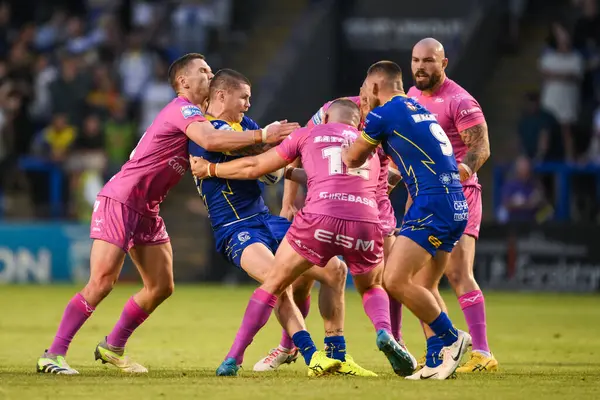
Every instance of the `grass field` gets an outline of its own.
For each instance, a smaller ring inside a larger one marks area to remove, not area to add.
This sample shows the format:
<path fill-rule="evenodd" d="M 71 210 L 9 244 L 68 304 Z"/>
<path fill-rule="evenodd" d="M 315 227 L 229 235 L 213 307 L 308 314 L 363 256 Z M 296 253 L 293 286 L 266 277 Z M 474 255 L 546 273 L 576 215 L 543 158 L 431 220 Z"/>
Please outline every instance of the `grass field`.
<path fill-rule="evenodd" d="M 489 375 L 459 376 L 457 380 L 409 382 L 394 375 L 383 355 L 374 347 L 375 335 L 355 292 L 348 292 L 347 299 L 346 336 L 350 352 L 358 362 L 380 374 L 378 378 L 333 377 L 308 379 L 304 365 L 300 361 L 275 373 L 264 375 L 251 372 L 254 362 L 278 342 L 281 333 L 273 317 L 248 350 L 241 376 L 234 378 L 216 378 L 213 373 L 228 350 L 253 287 L 178 286 L 175 294 L 131 338 L 128 348 L 131 355 L 150 369 L 148 376 L 127 376 L 93 361 L 93 351 L 98 341 L 109 332 L 119 315 L 123 304 L 137 287 L 124 285 L 118 287 L 98 309 L 73 342 L 68 360 L 82 375 L 69 377 L 35 374 L 35 361 L 52 339 L 65 304 L 77 288 L 65 286 L 0 286 L 0 399 L 149 399 L 153 398 L 180 399 L 186 398 L 219 399 L 420 399 L 541 399 L 599 399 L 600 392 L 600 296 L 591 296 L 487 293 L 489 340 L 501 367 L 501 372 Z M 405 311 L 405 336 L 410 349 L 419 357 L 423 349 L 422 333 L 414 317 Z M 322 343 L 322 326 L 314 297 L 313 308 L 307 322 L 316 342 Z M 445 296 L 457 324 L 464 327 L 464 320 L 453 297 L 447 292 Z"/>

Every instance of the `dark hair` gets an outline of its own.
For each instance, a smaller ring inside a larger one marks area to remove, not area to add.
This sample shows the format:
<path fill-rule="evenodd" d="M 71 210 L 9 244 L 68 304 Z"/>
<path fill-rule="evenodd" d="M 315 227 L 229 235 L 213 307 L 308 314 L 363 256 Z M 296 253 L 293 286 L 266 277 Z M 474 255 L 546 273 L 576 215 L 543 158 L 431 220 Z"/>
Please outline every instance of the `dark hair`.
<path fill-rule="evenodd" d="M 246 84 L 249 86 L 251 86 L 249 79 L 241 73 L 232 69 L 220 69 L 214 76 L 211 81 L 210 86 L 210 96 L 212 96 L 216 90 L 224 90 L 229 91 L 238 89 L 242 84 Z"/>
<path fill-rule="evenodd" d="M 367 72 L 368 76 L 376 74 L 382 75 L 388 84 L 392 84 L 396 82 L 402 82 L 402 71 L 399 65 L 392 61 L 382 60 L 370 66 Z"/>
<path fill-rule="evenodd" d="M 173 89 L 177 91 L 177 76 L 188 66 L 190 62 L 196 59 L 204 60 L 205 58 L 203 54 L 197 53 L 189 53 L 180 57 L 174 61 L 169 67 L 168 72 L 169 82 Z"/>

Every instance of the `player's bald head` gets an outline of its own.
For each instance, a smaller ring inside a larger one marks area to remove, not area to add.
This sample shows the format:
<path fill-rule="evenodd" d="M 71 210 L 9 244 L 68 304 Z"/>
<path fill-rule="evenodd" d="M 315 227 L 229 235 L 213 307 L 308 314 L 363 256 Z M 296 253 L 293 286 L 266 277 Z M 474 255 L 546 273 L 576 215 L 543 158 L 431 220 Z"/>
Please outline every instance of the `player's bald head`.
<path fill-rule="evenodd" d="M 433 38 L 425 38 L 416 43 L 413 48 L 413 52 L 426 53 L 433 55 L 441 59 L 445 59 L 445 51 L 442 43 L 437 40 Z"/>
<path fill-rule="evenodd" d="M 325 123 L 342 123 L 356 127 L 359 126 L 361 118 L 360 110 L 357 104 L 348 99 L 338 99 L 331 103 L 326 113 L 325 119 Z"/>
<path fill-rule="evenodd" d="M 411 68 L 415 85 L 419 90 L 432 92 L 436 90 L 443 81 L 445 77 L 445 69 L 448 63 L 443 45 L 437 40 L 433 38 L 426 38 L 421 40 L 414 46 L 412 51 Z"/>

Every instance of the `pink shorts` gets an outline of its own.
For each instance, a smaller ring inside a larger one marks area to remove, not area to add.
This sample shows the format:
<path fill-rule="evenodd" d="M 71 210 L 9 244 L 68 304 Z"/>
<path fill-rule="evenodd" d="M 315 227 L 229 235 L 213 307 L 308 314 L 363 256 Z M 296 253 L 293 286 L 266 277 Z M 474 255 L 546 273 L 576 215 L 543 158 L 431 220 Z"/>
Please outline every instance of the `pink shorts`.
<path fill-rule="evenodd" d="M 469 215 L 466 227 L 463 234 L 471 236 L 478 240 L 482 216 L 482 209 L 481 188 L 474 186 L 465 186 L 463 190 L 468 206 Z"/>
<path fill-rule="evenodd" d="M 118 201 L 102 196 L 98 196 L 94 206 L 90 229 L 90 238 L 107 242 L 117 246 L 127 253 L 133 246 L 140 245 L 156 245 L 169 242 L 169 237 L 163 220 L 160 216 L 152 217 L 145 216 Z"/>
<path fill-rule="evenodd" d="M 383 258 L 383 238 L 379 224 L 375 223 L 346 220 L 324 215 L 305 213 L 301 210 L 294 218 L 293 222 L 286 235 L 288 241 L 295 251 L 313 264 L 324 267 L 330 259 L 336 256 L 342 256 L 347 264 L 352 275 L 360 275 L 370 271 L 380 264 Z"/>
<path fill-rule="evenodd" d="M 380 228 L 384 237 L 389 236 L 393 236 L 395 232 L 396 224 L 397 223 L 392 205 L 390 200 L 388 196 L 384 196 L 386 197 L 378 201 L 379 214 L 380 224 Z"/>

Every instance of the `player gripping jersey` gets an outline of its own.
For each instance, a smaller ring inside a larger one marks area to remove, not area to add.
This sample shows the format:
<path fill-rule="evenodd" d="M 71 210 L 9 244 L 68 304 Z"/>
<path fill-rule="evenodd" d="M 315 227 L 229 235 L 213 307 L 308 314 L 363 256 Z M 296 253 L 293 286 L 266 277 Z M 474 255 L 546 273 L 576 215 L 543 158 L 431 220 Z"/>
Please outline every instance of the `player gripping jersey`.
<path fill-rule="evenodd" d="M 393 296 L 404 304 L 422 321 L 429 325 L 444 345 L 440 352 L 441 357 L 427 361 L 427 365 L 408 379 L 446 379 L 454 372 L 470 341 L 469 335 L 454 328 L 449 318 L 442 310 L 432 292 L 414 282 L 413 278 L 426 263 L 433 258 L 437 267 L 433 273 L 440 277 L 443 272 L 451 251 L 465 229 L 468 212 L 451 143 L 433 115 L 415 101 L 406 97 L 402 87 L 402 72 L 394 62 L 382 61 L 370 66 L 365 83 L 365 90 L 372 110 L 367 117 L 363 134 L 343 155 L 344 163 L 349 167 L 355 167 L 361 164 L 380 143 L 398 166 L 413 201 L 404 218 L 400 234 L 391 251 L 384 275 L 384 285 Z"/>
<path fill-rule="evenodd" d="M 203 176 L 207 175 L 236 179 L 248 179 L 259 173 L 266 173 L 291 163 L 301 157 L 307 177 L 308 193 L 305 207 L 296 215 L 290 229 L 275 256 L 275 273 L 270 275 L 255 295 L 276 297 L 280 292 L 314 264 L 322 267 L 337 256 L 342 256 L 347 263 L 358 290 L 362 294 L 365 311 L 372 321 L 378 336 L 377 345 L 386 355 L 397 373 L 407 375 L 413 371 L 414 366 L 409 354 L 392 338 L 389 315 L 389 298 L 377 279 L 382 274 L 383 238 L 379 225 L 379 213 L 376 196 L 376 190 L 379 179 L 379 157 L 374 153 L 358 168 L 345 169 L 341 161 L 342 142 L 355 139 L 358 135 L 356 128 L 360 120 L 359 108 L 352 102 L 347 100 L 337 100 L 328 112 L 329 123 L 312 128 L 304 128 L 297 131 L 273 151 L 248 159 L 242 159 L 223 164 L 206 164 L 206 160 L 200 160 L 202 164 L 196 170 Z M 308 365 L 314 354 L 314 345 L 307 332 L 298 329 L 288 330 Z M 256 332 L 265 324 L 266 319 L 253 322 L 252 332 Z M 349 356 L 337 354 L 342 362 L 348 362 Z M 250 326 L 243 325 L 240 331 L 249 332 Z"/>
<path fill-rule="evenodd" d="M 396 227 L 396 220 L 393 208 L 388 195 L 388 177 L 390 161 L 381 148 L 376 151 L 380 161 L 379 183 L 377 189 L 377 200 L 379 212 L 380 227 L 384 236 L 384 260 L 387 259 L 387 255 L 392 246 L 395 239 L 393 235 Z M 296 213 L 294 205 L 299 184 L 306 184 L 306 172 L 300 168 L 293 168 L 286 179 L 284 190 L 284 195 L 281 215 L 291 220 Z M 289 363 L 295 359 L 291 351 L 286 351 L 286 347 L 289 342 L 287 335 L 283 334 L 280 344 L 254 365 L 254 371 L 271 371 L 278 368 L 281 364 Z M 315 281 L 310 279 L 305 274 L 293 284 L 294 298 L 300 308 L 305 308 L 308 314 L 310 303 L 310 293 Z M 390 297 L 390 314 L 393 337 L 400 343 L 404 350 L 408 351 L 402 339 L 401 329 L 402 319 L 402 305 Z M 307 123 L 306 127 L 314 127 L 324 123 L 327 112 L 334 101 L 329 101 L 320 108 Z M 362 96 L 362 89 L 361 96 L 347 97 L 342 98 L 353 102 L 361 109 L 361 120 L 359 127 L 363 126 L 364 118 L 368 113 L 368 105 Z M 333 301 L 328 298 L 329 293 L 324 291 L 319 294 L 322 301 Z M 398 182 L 394 172 L 392 188 Z M 300 166 L 299 159 L 290 165 L 296 167 Z M 413 363 L 416 365 L 416 358 Z"/>
<path fill-rule="evenodd" d="M 91 220 L 90 237 L 94 239 L 90 257 L 90 280 L 83 290 L 72 298 L 65 311 L 52 345 L 38 360 L 37 371 L 43 373 L 78 374 L 65 360 L 65 355 L 74 336 L 93 312 L 95 308 L 110 292 L 120 273 L 127 252 L 140 271 L 144 282 L 144 288 L 128 300 L 119 320 L 110 334 L 96 346 L 95 358 L 129 373 L 146 373 L 147 369 L 124 354 L 124 347 L 133 332 L 173 291 L 172 250 L 163 220 L 158 214 L 160 205 L 171 188 L 177 184 L 188 168 L 187 147 L 188 138 L 213 151 L 235 150 L 260 142 L 278 143 L 296 128 L 298 124 L 282 124 L 268 130 L 249 131 L 236 137 L 215 129 L 205 119 L 198 105 L 205 102 L 208 92 L 209 82 L 213 75 L 202 54 L 192 53 L 175 60 L 169 69 L 169 80 L 177 95 L 157 116 L 132 152 L 129 160 L 101 191 L 95 203 Z"/>
<path fill-rule="evenodd" d="M 256 179 L 250 180 L 232 180 L 213 177 L 208 179 L 195 178 L 197 188 L 207 208 L 215 236 L 217 250 L 232 263 L 241 268 L 259 282 L 263 282 L 273 264 L 273 256 L 291 224 L 287 219 L 271 215 L 264 203 L 262 196 L 263 183 Z M 219 71 L 212 80 L 210 88 L 210 98 L 207 117 L 217 129 L 228 131 L 233 135 L 248 129 L 258 129 L 256 123 L 244 115 L 250 107 L 249 101 L 251 93 L 250 82 L 243 75 L 236 71 L 225 69 Z M 238 337 L 224 361 L 217 370 L 217 375 L 222 376 L 236 375 L 243 358 L 245 347 Z M 223 163 L 239 158 L 240 154 L 209 152 L 191 141 L 189 149 L 191 157 L 201 157 L 205 160 L 215 163 Z M 343 282 L 332 284 L 333 278 L 324 274 L 319 281 L 339 297 L 343 297 Z M 281 304 L 276 311 L 287 313 L 294 308 L 290 289 L 280 299 Z M 337 259 L 332 259 L 327 269 L 333 276 L 339 276 L 338 270 L 345 270 L 344 263 Z M 354 364 L 343 363 L 342 369 L 347 368 L 352 372 L 367 371 Z M 294 346 L 284 328 L 284 334 L 288 341 L 286 351 L 293 352 Z M 282 321 L 292 320 L 293 316 L 283 314 L 277 318 Z M 262 152 L 263 147 L 243 153 Z M 299 311 L 302 315 L 306 315 L 305 307 L 300 307 Z M 337 324 L 343 324 L 343 318 Z M 293 354 L 297 357 L 297 348 Z"/>
<path fill-rule="evenodd" d="M 476 240 L 479 236 L 482 214 L 481 188 L 478 181 L 477 172 L 490 155 L 487 125 L 481 108 L 477 101 L 464 89 L 445 75 L 445 69 L 447 62 L 442 44 L 433 39 L 424 39 L 415 45 L 412 56 L 412 69 L 415 85 L 408 91 L 408 96 L 412 97 L 434 114 L 438 122 L 447 134 L 453 146 L 469 211 L 469 217 L 464 234 L 453 252 L 446 270 L 446 275 L 458 298 L 473 340 L 473 349 L 470 360 L 456 372 L 478 373 L 498 370 L 498 363 L 492 354 L 487 341 L 485 303 L 483 294 L 474 278 L 473 269 Z"/>
<path fill-rule="evenodd" d="M 285 235 L 290 225 L 289 221 L 284 218 L 272 215 L 265 204 L 262 195 L 263 183 L 256 180 L 194 179 L 199 193 L 207 209 L 208 214 L 214 233 L 217 251 L 238 268 L 242 268 L 241 261 L 242 253 L 246 248 L 254 243 L 263 243 L 273 254 L 277 249 L 278 245 Z M 215 152 L 209 152 L 190 140 L 189 145 L 189 155 L 201 157 L 213 163 L 221 163 L 236 159 L 238 156 Z M 216 129 L 231 131 L 233 133 L 248 130 L 259 129 L 258 125 L 245 115 L 240 123 L 228 123 L 206 115 Z"/>

